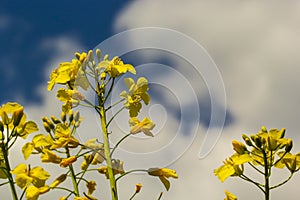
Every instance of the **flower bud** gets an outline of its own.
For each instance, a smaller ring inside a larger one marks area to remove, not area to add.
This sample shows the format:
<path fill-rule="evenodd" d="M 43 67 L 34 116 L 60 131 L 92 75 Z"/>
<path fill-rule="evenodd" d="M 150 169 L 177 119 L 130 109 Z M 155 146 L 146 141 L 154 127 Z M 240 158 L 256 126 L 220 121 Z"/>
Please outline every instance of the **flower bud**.
<path fill-rule="evenodd" d="M 3 132 L 4 130 L 4 126 L 2 121 L 0 121 L 0 131 Z"/>
<path fill-rule="evenodd" d="M 64 123 L 66 120 L 66 114 L 67 113 L 63 112 L 61 114 L 61 119 Z"/>
<path fill-rule="evenodd" d="M 242 143 L 238 141 L 234 140 L 232 141 L 233 149 L 239 154 L 244 154 L 247 150 L 246 146 Z"/>
<path fill-rule="evenodd" d="M 2 111 L 1 114 L 2 121 L 4 125 L 8 125 L 10 122 L 9 118 L 6 112 L 4 111 Z"/>
<path fill-rule="evenodd" d="M 98 60 L 99 63 L 101 61 L 101 57 L 102 57 L 100 49 L 96 49 L 96 56 Z"/>
<path fill-rule="evenodd" d="M 73 111 L 74 110 L 70 110 L 68 113 L 69 117 L 69 122 L 72 122 L 74 118 Z"/>
<path fill-rule="evenodd" d="M 23 107 L 20 107 L 20 108 L 14 111 L 12 116 L 13 124 L 14 126 L 18 126 L 24 114 L 24 112 Z"/>
<path fill-rule="evenodd" d="M 50 184 L 50 187 L 53 188 L 57 187 L 58 185 L 66 180 L 67 176 L 67 174 L 63 174 L 61 175 L 54 180 L 53 183 Z"/>
<path fill-rule="evenodd" d="M 139 193 L 142 187 L 143 186 L 139 183 L 137 183 L 136 186 L 136 192 L 134 193 Z"/>
<path fill-rule="evenodd" d="M 261 129 L 262 132 L 267 133 L 268 132 L 265 126 L 262 126 Z"/>
<path fill-rule="evenodd" d="M 71 157 L 63 159 L 60 163 L 60 166 L 63 167 L 67 167 L 73 163 L 77 160 L 77 157 L 75 156 L 71 156 Z"/>
<path fill-rule="evenodd" d="M 289 139 L 286 145 L 285 150 L 286 152 L 290 152 L 293 146 L 293 141 L 290 139 Z"/>
<path fill-rule="evenodd" d="M 54 124 L 58 124 L 62 122 L 57 118 L 55 116 L 51 116 L 51 120 L 52 120 Z"/>
<path fill-rule="evenodd" d="M 255 136 L 254 138 L 254 142 L 257 147 L 260 148 L 261 148 L 262 144 L 261 138 L 259 136 Z"/>
<path fill-rule="evenodd" d="M 49 133 L 51 132 L 51 129 L 48 124 L 49 123 L 43 122 L 43 125 L 46 131 Z"/>
<path fill-rule="evenodd" d="M 242 137 L 247 145 L 249 146 L 253 146 L 253 145 L 249 137 L 245 134 L 243 134 Z"/>
<path fill-rule="evenodd" d="M 77 122 L 80 120 L 80 114 L 78 110 L 75 112 L 74 121 Z"/>
<path fill-rule="evenodd" d="M 93 51 L 91 50 L 88 51 L 87 60 L 92 63 L 94 62 L 94 58 Z"/>
<path fill-rule="evenodd" d="M 106 76 L 106 73 L 104 72 L 103 71 L 100 75 L 101 80 L 105 80 Z"/>

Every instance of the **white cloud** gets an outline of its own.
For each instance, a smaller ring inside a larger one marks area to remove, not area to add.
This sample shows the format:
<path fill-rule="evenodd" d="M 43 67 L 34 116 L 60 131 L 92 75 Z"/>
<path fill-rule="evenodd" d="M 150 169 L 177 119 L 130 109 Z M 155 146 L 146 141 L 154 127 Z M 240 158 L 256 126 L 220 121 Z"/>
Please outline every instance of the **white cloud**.
<path fill-rule="evenodd" d="M 213 175 L 212 170 L 218 166 L 224 158 L 230 155 L 230 151 L 225 149 L 230 148 L 230 139 L 239 139 L 239 135 L 243 132 L 251 133 L 256 131 L 262 124 L 270 128 L 275 127 L 286 127 L 288 136 L 294 138 L 296 143 L 300 142 L 299 138 L 296 134 L 300 129 L 298 121 L 300 116 L 299 107 L 300 95 L 298 91 L 300 67 L 300 61 L 298 53 L 300 48 L 300 40 L 298 36 L 300 29 L 298 23 L 300 16 L 298 11 L 300 6 L 299 2 L 291 1 L 282 2 L 278 1 L 228 1 L 224 2 L 218 1 L 188 1 L 164 0 L 160 1 L 141 0 L 134 1 L 121 12 L 116 20 L 115 27 L 116 32 L 132 28 L 146 27 L 151 26 L 175 29 L 192 37 L 206 48 L 218 66 L 225 83 L 229 111 L 233 114 L 235 122 L 225 129 L 220 140 L 212 153 L 203 160 L 196 160 L 195 156 L 199 150 L 193 146 L 186 154 L 173 165 L 180 173 L 183 178 L 176 181 L 174 189 L 168 194 L 166 199 L 218 199 L 222 199 L 225 187 L 243 199 L 247 199 L 249 195 L 255 199 L 262 198 L 260 192 L 250 185 L 244 183 L 240 180 L 230 181 L 224 184 L 219 183 Z M 288 199 L 297 199 L 297 189 L 291 186 L 300 180 L 296 175 L 293 181 L 284 186 L 284 192 L 280 189 L 274 192 L 272 199 L 282 199 L 284 194 L 290 194 Z M 201 86 L 197 86 L 196 80 L 191 79 L 197 93 L 205 92 L 206 88 Z M 134 45 L 136 39 L 128 40 L 128 45 Z M 201 143 L 201 139 L 194 142 L 195 147 Z M 143 58 L 147 59 L 151 56 L 157 56 L 148 54 Z M 296 146 L 295 150 L 300 150 Z"/>

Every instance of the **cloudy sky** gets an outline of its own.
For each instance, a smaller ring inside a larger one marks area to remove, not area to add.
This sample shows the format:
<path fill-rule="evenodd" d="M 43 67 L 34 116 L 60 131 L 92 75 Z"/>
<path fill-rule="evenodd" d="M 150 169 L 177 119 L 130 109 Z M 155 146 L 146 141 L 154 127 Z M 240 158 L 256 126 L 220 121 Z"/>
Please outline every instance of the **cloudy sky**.
<path fill-rule="evenodd" d="M 72 56 L 73 52 L 92 49 L 98 45 L 105 48 L 103 52 L 115 52 L 122 55 L 125 60 L 137 66 L 138 74 L 149 78 L 152 102 L 143 114 L 151 116 L 157 124 L 155 132 L 156 137 L 149 139 L 141 137 L 134 138 L 123 145 L 118 155 L 128 161 L 127 167 L 146 167 L 152 165 L 168 166 L 177 170 L 180 178 L 172 181 L 170 192 L 164 194 L 163 199 L 207 199 L 216 200 L 224 198 L 224 190 L 228 189 L 242 199 L 262 199 L 260 192 L 253 186 L 238 179 L 231 178 L 222 185 L 213 174 L 213 170 L 222 164 L 222 160 L 232 154 L 231 139 L 240 139 L 241 133 L 255 133 L 263 124 L 268 128 L 287 128 L 287 137 L 293 137 L 295 151 L 300 151 L 300 126 L 299 89 L 300 58 L 298 54 L 300 47 L 300 3 L 296 1 L 215 1 L 143 0 L 129 1 L 114 0 L 103 3 L 92 2 L 85 4 L 77 4 L 66 1 L 54 1 L 41 3 L 37 1 L 25 2 L 2 1 L 0 8 L 0 34 L 1 38 L 0 71 L 1 76 L 0 83 L 0 102 L 17 101 L 24 105 L 30 118 L 39 120 L 42 115 L 59 114 L 59 105 L 45 89 L 49 73 L 59 62 L 69 60 Z M 121 192 L 125 199 L 130 195 L 136 182 L 141 182 L 144 186 L 141 194 L 135 199 L 155 199 L 163 188 L 158 180 L 139 174 L 120 181 Z M 272 193 L 272 200 L 286 199 L 297 200 L 297 186 L 300 181 L 300 175 L 296 174 L 292 181 Z M 114 125 L 115 132 L 126 132 L 127 128 L 125 112 Z M 97 125 L 87 124 L 85 132 L 95 132 Z M 94 116 L 86 111 L 85 122 L 95 120 Z M 204 148 L 210 153 L 199 158 L 199 151 Z M 109 195 L 98 192 L 100 198 L 107 199 Z M 276 177 L 275 183 L 286 175 Z M 199 57 L 202 62 L 191 62 Z M 220 137 L 215 146 L 213 145 L 220 133 Z M 115 135 L 111 140 L 116 141 L 119 137 Z M 105 179 L 100 186 L 105 187 Z M 224 111 L 227 116 L 224 123 Z M 50 198 L 44 195 L 43 199 Z M 112 35 L 120 33 L 117 37 Z M 197 51 L 192 51 L 195 46 Z M 217 123 L 211 123 L 216 119 Z"/>

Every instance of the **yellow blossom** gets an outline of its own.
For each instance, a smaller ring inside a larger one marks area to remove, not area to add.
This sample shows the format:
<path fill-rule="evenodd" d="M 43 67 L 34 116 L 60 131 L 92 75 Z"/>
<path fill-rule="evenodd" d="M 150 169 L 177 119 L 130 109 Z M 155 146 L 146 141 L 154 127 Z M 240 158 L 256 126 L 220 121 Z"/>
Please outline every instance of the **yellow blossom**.
<path fill-rule="evenodd" d="M 148 81 L 145 77 L 141 77 L 137 80 L 136 84 L 132 78 L 125 78 L 124 81 L 128 89 L 128 94 L 125 90 L 120 93 L 121 98 L 124 98 L 125 100 L 124 104 L 125 106 L 129 111 L 130 117 L 136 117 L 142 107 L 141 101 L 144 101 L 145 104 L 148 105 L 150 101 L 150 97 L 148 93 L 147 92 L 149 88 L 148 87 Z"/>
<path fill-rule="evenodd" d="M 160 180 L 163 184 L 165 186 L 166 190 L 169 190 L 170 186 L 170 184 L 169 180 L 166 179 L 171 177 L 177 179 L 178 177 L 178 176 L 175 170 L 174 170 L 167 168 L 149 168 L 148 170 L 148 174 L 152 176 L 158 176 Z"/>
<path fill-rule="evenodd" d="M 47 147 L 51 146 L 51 141 L 49 140 L 49 136 L 46 136 L 42 134 L 38 134 L 33 137 L 32 142 L 29 142 L 25 144 L 22 148 L 22 152 L 25 159 L 26 161 L 30 155 L 31 155 L 34 150 L 37 150 L 38 152 L 42 152 L 42 147 Z"/>
<path fill-rule="evenodd" d="M 83 54 L 76 54 L 77 59 L 72 59 L 72 61 L 70 62 L 64 62 L 60 63 L 58 68 L 54 69 L 50 75 L 50 80 L 48 83 L 48 90 L 52 90 L 55 84 L 59 84 L 66 85 L 70 88 L 68 89 L 74 89 L 74 87 L 79 86 L 85 90 L 87 89 L 89 85 L 87 80 L 86 79 L 82 70 L 82 66 L 86 57 L 86 53 L 81 53 Z"/>
<path fill-rule="evenodd" d="M 108 74 L 113 78 L 117 77 L 127 72 L 128 71 L 132 73 L 132 74 L 136 74 L 136 72 L 133 66 L 129 64 L 124 64 L 122 60 L 118 57 L 117 56 L 112 59 L 113 60 L 108 60 L 108 56 L 106 56 L 104 60 L 98 64 L 99 65 L 95 68 L 100 70 L 100 69 L 104 68 L 104 71 Z"/>
<path fill-rule="evenodd" d="M 238 198 L 234 195 L 230 193 L 230 192 L 226 190 L 225 193 L 226 196 L 224 200 L 238 200 Z"/>
<path fill-rule="evenodd" d="M 52 151 L 48 149 L 43 149 L 42 152 L 41 157 L 41 161 L 47 163 L 47 162 L 54 163 L 58 164 L 59 163 L 62 161 L 62 158 L 57 155 Z"/>
<path fill-rule="evenodd" d="M 252 161 L 252 157 L 248 154 L 235 154 L 230 157 L 230 158 L 225 160 L 223 165 L 220 167 L 214 170 L 214 174 L 218 177 L 221 182 L 223 182 L 230 176 L 241 175 L 243 172 L 243 168 L 242 164 Z"/>
<path fill-rule="evenodd" d="M 6 125 L 8 125 L 9 129 L 12 130 L 15 128 L 15 132 L 11 134 L 17 134 L 17 135 L 22 137 L 25 139 L 30 134 L 36 131 L 38 131 L 38 128 L 35 122 L 31 121 L 26 121 L 26 116 L 23 112 L 23 107 L 19 104 L 15 102 L 9 102 L 7 103 L 2 105 L 0 109 L 0 115 L 2 119 L 2 123 Z"/>
<path fill-rule="evenodd" d="M 19 164 L 15 169 L 11 171 L 12 174 L 16 174 L 16 183 L 19 187 L 23 189 L 27 187 L 31 184 L 38 188 L 44 186 L 45 186 L 45 182 L 50 176 L 50 174 L 42 168 L 41 167 L 27 168 L 26 164 Z"/>
<path fill-rule="evenodd" d="M 51 145 L 51 149 L 54 149 L 64 147 L 74 148 L 78 146 L 79 145 L 79 141 L 75 138 L 72 136 L 70 127 L 64 124 L 58 124 L 55 129 L 55 142 L 54 140 L 52 147 Z"/>
<path fill-rule="evenodd" d="M 129 123 L 131 127 L 130 133 L 132 134 L 136 134 L 137 133 L 142 132 L 148 136 L 152 136 L 153 138 L 153 133 L 152 135 L 151 130 L 154 128 L 155 124 L 149 119 L 147 117 L 145 118 L 140 122 L 136 117 L 132 117 L 131 119 L 130 117 Z"/>

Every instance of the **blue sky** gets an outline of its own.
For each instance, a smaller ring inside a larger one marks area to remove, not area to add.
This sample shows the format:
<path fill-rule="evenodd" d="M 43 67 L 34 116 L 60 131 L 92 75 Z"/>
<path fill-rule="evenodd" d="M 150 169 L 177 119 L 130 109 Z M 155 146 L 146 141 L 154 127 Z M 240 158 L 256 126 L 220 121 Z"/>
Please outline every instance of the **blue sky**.
<path fill-rule="evenodd" d="M 43 99 L 35 92 L 35 88 L 45 82 L 45 65 L 49 60 L 53 56 L 51 50 L 41 49 L 41 43 L 48 38 L 54 38 L 63 35 L 75 39 L 81 43 L 85 49 L 80 50 L 92 49 L 97 44 L 113 34 L 112 23 L 119 11 L 129 1 L 123 0 L 99 1 L 90 1 L 86 3 L 65 0 L 59 1 L 40 1 L 35 0 L 31 1 L 1 1 L 0 12 L 0 41 L 1 45 L 0 54 L 0 72 L 1 76 L 0 83 L 0 102 L 13 101 L 24 100 L 28 103 L 38 103 Z"/>
<path fill-rule="evenodd" d="M 231 140 L 241 140 L 241 133 L 254 133 L 263 125 L 269 128 L 287 128 L 286 136 L 294 139 L 295 152 L 300 151 L 300 105 L 300 81 L 299 77 L 300 71 L 300 25 L 300 1 L 242 1 L 236 0 L 220 1 L 192 0 L 188 1 L 176 0 L 131 0 L 90 1 L 83 4 L 64 0 L 62 1 L 1 1 L 0 12 L 0 104 L 9 101 L 18 101 L 25 105 L 31 118 L 40 120 L 42 109 L 44 114 L 50 115 L 59 113 L 59 107 L 46 91 L 46 83 L 49 70 L 54 68 L 58 63 L 70 59 L 74 51 L 78 51 L 91 49 L 114 34 L 131 28 L 152 27 L 162 27 L 177 31 L 201 44 L 215 62 L 223 81 L 226 94 L 226 108 L 229 113 L 229 118 L 216 145 L 211 153 L 200 160 L 198 155 L 204 141 L 211 136 L 206 135 L 210 121 L 211 97 L 204 79 L 209 77 L 196 77 L 190 63 L 168 55 L 164 57 L 168 52 L 153 52 L 146 50 L 128 53 L 125 58 L 137 66 L 154 62 L 158 64 L 148 79 L 158 82 L 153 91 L 157 98 L 153 98 L 154 108 L 147 110 L 155 118 L 157 136 L 150 140 L 133 140 L 122 147 L 126 150 L 138 152 L 142 149 L 149 154 L 176 141 L 176 147 L 168 151 L 158 151 L 161 155 L 148 162 L 161 163 L 169 158 L 173 159 L 178 152 L 183 156 L 168 165 L 178 171 L 180 179 L 172 182 L 171 190 L 164 194 L 165 199 L 196 199 L 200 196 L 204 199 L 216 200 L 224 198 L 224 190 L 227 189 L 242 199 L 247 199 L 250 195 L 254 199 L 262 199 L 261 193 L 252 187 L 236 179 L 231 179 L 222 185 L 213 174 L 213 169 L 221 165 L 223 160 L 232 153 Z M 157 181 L 144 176 L 133 176 L 120 184 L 124 195 L 129 195 L 137 182 L 143 182 L 143 191 L 137 199 L 148 199 L 163 189 Z M 297 188 L 300 178 L 297 174 L 291 182 L 281 189 L 274 191 L 271 200 L 279 200 L 285 198 L 292 200 L 298 200 Z M 180 111 L 196 112 L 198 108 L 200 112 L 200 120 L 182 119 Z M 197 125 L 198 129 L 190 133 L 177 134 L 181 124 L 189 128 Z M 123 42 L 129 48 L 139 43 L 133 35 Z M 114 127 L 119 130 L 129 125 L 122 117 Z M 172 73 L 162 73 L 163 68 L 159 64 L 167 65 L 175 69 Z M 189 87 L 184 88 L 176 75 L 181 74 Z M 190 46 L 172 41 L 175 46 L 189 50 Z M 144 162 L 127 158 L 134 167 Z M 84 129 L 94 133 L 93 127 L 88 124 Z M 86 121 L 94 120 L 94 116 L 88 113 Z M 196 95 L 197 104 L 190 100 Z M 157 42 L 168 42 L 168 38 Z M 273 182 L 279 182 L 278 176 Z M 156 42 L 155 34 L 152 39 Z M 187 92 L 192 88 L 192 93 Z"/>

